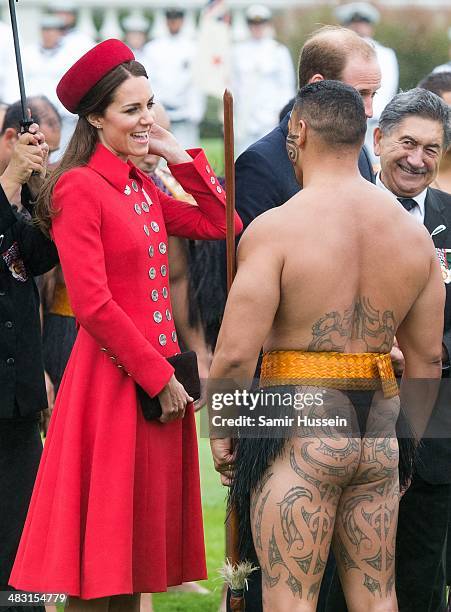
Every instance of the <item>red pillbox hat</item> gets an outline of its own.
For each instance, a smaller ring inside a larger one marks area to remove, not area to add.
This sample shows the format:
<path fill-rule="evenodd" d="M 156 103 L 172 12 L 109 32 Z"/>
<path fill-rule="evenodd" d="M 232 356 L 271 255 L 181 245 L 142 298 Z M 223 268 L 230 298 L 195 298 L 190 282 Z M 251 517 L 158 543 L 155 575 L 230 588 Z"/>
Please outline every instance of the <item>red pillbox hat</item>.
<path fill-rule="evenodd" d="M 79 103 L 89 90 L 109 72 L 120 64 L 135 59 L 134 55 L 130 48 L 121 41 L 116 39 L 110 39 L 100 43 L 91 49 L 80 58 L 63 76 L 58 84 L 56 91 L 59 99 L 65 108 L 75 114 Z"/>

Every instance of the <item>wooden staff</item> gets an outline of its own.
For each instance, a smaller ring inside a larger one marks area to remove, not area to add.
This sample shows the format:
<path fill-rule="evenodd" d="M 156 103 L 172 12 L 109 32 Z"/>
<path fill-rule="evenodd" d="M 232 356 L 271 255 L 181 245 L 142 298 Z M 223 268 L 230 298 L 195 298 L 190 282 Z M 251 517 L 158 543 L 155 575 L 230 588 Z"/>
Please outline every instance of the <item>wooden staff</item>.
<path fill-rule="evenodd" d="M 227 264 L 227 293 L 229 292 L 236 272 L 236 264 L 235 247 L 236 249 L 234 214 L 235 216 L 235 180 L 234 157 L 234 136 L 233 113 L 233 96 L 230 90 L 226 89 L 223 96 L 224 112 L 224 148 L 225 170 L 226 200 L 226 242 Z M 236 510 L 232 508 L 227 521 L 226 528 L 226 554 L 233 566 L 239 562 L 238 539 L 238 524 Z"/>
<path fill-rule="evenodd" d="M 227 271 L 227 293 L 230 289 L 236 272 L 235 243 L 235 226 L 234 222 L 235 208 L 235 180 L 234 157 L 234 137 L 233 114 L 233 95 L 227 88 L 223 94 L 224 114 L 224 148 L 225 170 L 226 198 L 226 229 Z"/>
<path fill-rule="evenodd" d="M 229 292 L 236 273 L 236 258 L 235 254 L 236 244 L 234 216 L 235 216 L 235 183 L 233 105 L 233 95 L 227 88 L 223 95 L 224 115 L 224 149 L 226 196 L 226 242 L 227 264 L 227 293 Z M 229 562 L 230 576 L 236 575 L 236 569 L 240 562 L 239 554 L 238 519 L 236 508 L 232 507 L 226 522 L 226 555 Z M 232 589 L 230 605 L 233 611 L 245 610 L 244 588 L 233 589 L 235 580 L 227 579 L 228 585 Z"/>

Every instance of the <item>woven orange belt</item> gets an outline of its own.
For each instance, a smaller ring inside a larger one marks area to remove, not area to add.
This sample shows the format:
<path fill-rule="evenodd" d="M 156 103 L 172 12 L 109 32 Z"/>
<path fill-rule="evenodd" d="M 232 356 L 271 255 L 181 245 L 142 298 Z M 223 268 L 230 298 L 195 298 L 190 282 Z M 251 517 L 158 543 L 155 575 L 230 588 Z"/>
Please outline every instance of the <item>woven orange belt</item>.
<path fill-rule="evenodd" d="M 266 387 L 284 385 L 303 385 L 327 387 L 342 390 L 371 390 L 382 389 L 385 398 L 390 398 L 398 395 L 398 388 L 389 354 L 369 353 L 308 352 L 304 351 L 286 350 L 288 351 L 273 351 L 264 353 L 261 370 L 260 381 L 260 387 Z"/>
<path fill-rule="evenodd" d="M 68 297 L 67 290 L 65 284 L 57 283 L 55 287 L 54 300 L 49 312 L 53 314 L 70 317 L 74 317 L 74 314 L 71 308 L 70 303 Z"/>

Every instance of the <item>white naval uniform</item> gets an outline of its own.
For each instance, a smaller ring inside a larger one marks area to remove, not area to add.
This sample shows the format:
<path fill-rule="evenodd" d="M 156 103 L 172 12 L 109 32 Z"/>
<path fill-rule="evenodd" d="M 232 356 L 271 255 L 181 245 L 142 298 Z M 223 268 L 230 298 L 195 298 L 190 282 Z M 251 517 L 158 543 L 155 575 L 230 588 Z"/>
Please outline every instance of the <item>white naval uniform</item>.
<path fill-rule="evenodd" d="M 65 33 L 62 39 L 62 43 L 66 51 L 70 56 L 73 64 L 76 61 L 96 44 L 94 40 L 89 36 L 85 34 L 77 28 L 74 28 Z"/>
<path fill-rule="evenodd" d="M 9 75 L 15 75 L 16 82 L 18 78 L 16 68 L 13 41 L 11 27 L 0 20 L 0 64 L 1 68 L 0 73 L 0 102 L 10 103 L 10 97 L 7 90 L 11 84 L 8 81 Z M 13 101 L 17 100 L 18 96 L 13 100 Z M 17 85 L 17 92 L 18 90 L 18 83 Z"/>
<path fill-rule="evenodd" d="M 156 101 L 162 103 L 168 113 L 171 123 L 171 131 L 184 148 L 191 148 L 197 146 L 199 139 L 199 125 L 205 110 L 205 97 L 195 85 L 193 73 L 193 64 L 196 54 L 196 45 L 194 41 L 182 33 L 174 35 L 166 35 L 151 41 L 144 46 L 144 64 L 147 70 L 151 87 L 155 95 Z"/>
<path fill-rule="evenodd" d="M 377 164 L 379 160 L 374 153 L 373 136 L 374 130 L 378 125 L 380 116 L 385 107 L 398 92 L 399 76 L 399 68 L 397 58 L 393 49 L 384 46 L 372 39 L 366 39 L 373 44 L 375 49 L 382 76 L 380 89 L 377 92 L 373 101 L 373 117 L 368 120 L 365 141 L 365 145 L 369 154 L 372 163 Z"/>
<path fill-rule="evenodd" d="M 237 156 L 251 144 L 273 129 L 279 122 L 279 114 L 282 109 L 295 94 L 295 76 L 293 64 L 289 51 L 286 47 L 270 37 L 259 39 L 252 38 L 237 44 L 233 50 L 232 71 L 232 92 L 234 96 L 235 114 L 236 152 Z"/>
<path fill-rule="evenodd" d="M 55 162 L 61 157 L 73 132 L 78 118 L 65 109 L 58 99 L 56 93 L 56 87 L 61 78 L 74 62 L 95 44 L 86 36 L 75 29 L 62 37 L 58 44 L 53 49 L 45 49 L 38 43 L 27 45 L 22 50 L 22 62 L 27 96 L 34 96 L 45 95 L 57 108 L 62 120 L 60 147 L 57 153 L 52 154 L 51 161 Z M 19 90 L 15 64 L 12 70 L 8 70 L 6 78 L 8 84 L 6 102 L 13 103 L 19 99 Z"/>

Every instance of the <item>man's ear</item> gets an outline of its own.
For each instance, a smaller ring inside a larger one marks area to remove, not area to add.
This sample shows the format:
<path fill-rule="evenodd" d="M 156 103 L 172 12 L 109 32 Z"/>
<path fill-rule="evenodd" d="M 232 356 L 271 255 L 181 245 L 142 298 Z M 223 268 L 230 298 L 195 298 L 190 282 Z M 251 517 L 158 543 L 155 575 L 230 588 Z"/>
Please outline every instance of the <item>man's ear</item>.
<path fill-rule="evenodd" d="M 301 149 L 302 148 L 304 147 L 307 139 L 307 125 L 303 119 L 299 120 L 298 129 L 298 145 Z"/>
<path fill-rule="evenodd" d="M 380 143 L 382 135 L 381 131 L 379 127 L 374 128 L 373 139 L 374 152 L 376 156 L 380 156 Z"/>
<path fill-rule="evenodd" d="M 18 139 L 18 135 L 16 129 L 10 127 L 5 130 L 5 131 L 2 136 L 2 140 L 4 144 L 8 149 L 12 150 L 14 147 Z"/>
<path fill-rule="evenodd" d="M 315 83 L 320 81 L 325 80 L 323 75 L 319 73 L 316 73 L 309 79 L 308 84 Z"/>

